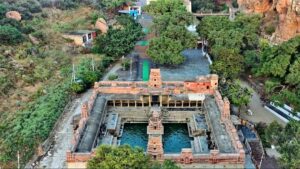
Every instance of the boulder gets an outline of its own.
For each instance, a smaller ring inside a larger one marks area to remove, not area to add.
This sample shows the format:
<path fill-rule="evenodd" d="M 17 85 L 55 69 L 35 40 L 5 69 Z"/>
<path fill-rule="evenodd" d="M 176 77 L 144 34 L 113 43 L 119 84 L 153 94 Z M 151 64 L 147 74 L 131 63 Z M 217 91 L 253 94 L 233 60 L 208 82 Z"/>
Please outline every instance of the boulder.
<path fill-rule="evenodd" d="M 108 26 L 106 22 L 103 18 L 100 18 L 96 21 L 95 25 L 95 29 L 97 29 L 101 31 L 101 32 L 105 34 L 105 32 L 106 34 L 108 30 Z"/>
<path fill-rule="evenodd" d="M 14 19 L 18 21 L 20 21 L 22 19 L 21 14 L 17 11 L 8 11 L 6 14 L 6 18 Z"/>

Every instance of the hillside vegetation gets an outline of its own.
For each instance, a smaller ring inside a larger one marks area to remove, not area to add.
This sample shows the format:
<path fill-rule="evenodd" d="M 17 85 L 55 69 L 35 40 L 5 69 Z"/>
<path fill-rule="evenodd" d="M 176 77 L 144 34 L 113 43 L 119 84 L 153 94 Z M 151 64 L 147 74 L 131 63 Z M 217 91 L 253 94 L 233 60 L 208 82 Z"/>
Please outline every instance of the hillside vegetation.
<path fill-rule="evenodd" d="M 37 146 L 46 139 L 54 124 L 74 94 L 71 82 L 72 64 L 74 64 L 77 71 L 76 77 L 80 77 L 88 75 L 93 77 L 86 80 L 86 86 L 90 85 L 101 77 L 101 73 L 104 69 L 100 63 L 102 56 L 93 54 L 85 54 L 85 50 L 81 48 L 74 48 L 67 39 L 62 38 L 62 32 L 80 29 L 88 29 L 95 20 L 94 18 L 103 15 L 96 10 L 86 6 L 66 6 L 62 9 L 42 8 L 40 2 L 31 0 L 29 1 L 21 1 L 10 3 L 1 3 L 0 8 L 1 20 L 0 37 L 1 41 L 0 50 L 0 133 L 0 167 L 15 167 L 17 159 L 17 152 L 20 151 L 21 162 L 22 166 L 33 154 Z M 7 19 L 3 16 L 7 10 L 17 10 L 21 12 L 23 20 L 19 22 L 11 19 Z M 92 61 L 95 65 L 95 69 L 92 71 Z"/>

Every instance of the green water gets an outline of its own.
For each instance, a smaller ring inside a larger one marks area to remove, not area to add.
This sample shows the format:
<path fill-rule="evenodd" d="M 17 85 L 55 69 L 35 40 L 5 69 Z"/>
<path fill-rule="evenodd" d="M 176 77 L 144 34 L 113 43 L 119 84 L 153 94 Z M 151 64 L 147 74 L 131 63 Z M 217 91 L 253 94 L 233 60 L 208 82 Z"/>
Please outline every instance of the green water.
<path fill-rule="evenodd" d="M 187 124 L 180 124 L 166 123 L 168 124 L 163 124 L 164 126 L 163 144 L 165 153 L 180 153 L 182 148 L 191 148 L 191 146 L 190 142 L 191 138 L 188 135 L 188 133 Z M 143 148 L 145 152 L 147 148 L 148 137 L 147 132 L 147 125 L 149 125 L 145 123 L 139 124 L 141 123 L 125 123 L 124 128 L 124 130 L 121 139 L 121 145 L 126 144 L 127 144 L 133 147 L 137 146 Z"/>
<path fill-rule="evenodd" d="M 163 144 L 164 148 L 164 153 L 177 153 L 181 152 L 181 149 L 184 148 L 191 148 L 191 142 L 190 144 L 191 139 L 188 134 L 188 131 L 187 124 L 175 124 L 172 123 L 168 124 L 163 124 L 164 126 Z"/>
<path fill-rule="evenodd" d="M 143 148 L 145 152 L 147 148 L 148 137 L 147 132 L 147 123 L 125 123 L 124 126 L 124 130 L 121 139 L 121 145 L 126 144 L 127 144 L 133 147 L 137 146 Z"/>

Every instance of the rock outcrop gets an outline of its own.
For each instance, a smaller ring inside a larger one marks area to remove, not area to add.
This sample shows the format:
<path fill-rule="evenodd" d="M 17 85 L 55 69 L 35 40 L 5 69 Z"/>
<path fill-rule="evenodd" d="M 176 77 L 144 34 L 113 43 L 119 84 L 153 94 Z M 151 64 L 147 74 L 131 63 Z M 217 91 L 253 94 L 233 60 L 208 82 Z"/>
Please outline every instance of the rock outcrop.
<path fill-rule="evenodd" d="M 22 19 L 21 14 L 17 11 L 10 11 L 6 13 L 6 18 L 14 19 L 18 21 L 20 21 Z"/>
<path fill-rule="evenodd" d="M 280 41 L 284 41 L 289 39 L 295 36 L 300 34 L 300 0 L 246 0 L 238 0 L 239 8 L 246 13 L 257 13 L 262 14 L 265 16 L 272 12 L 273 13 L 275 14 L 277 19 L 276 23 L 276 30 L 274 34 L 276 40 Z"/>
<path fill-rule="evenodd" d="M 106 22 L 103 18 L 99 18 L 96 22 L 95 24 L 95 28 L 99 30 L 104 34 L 107 33 L 108 30 L 108 26 Z"/>

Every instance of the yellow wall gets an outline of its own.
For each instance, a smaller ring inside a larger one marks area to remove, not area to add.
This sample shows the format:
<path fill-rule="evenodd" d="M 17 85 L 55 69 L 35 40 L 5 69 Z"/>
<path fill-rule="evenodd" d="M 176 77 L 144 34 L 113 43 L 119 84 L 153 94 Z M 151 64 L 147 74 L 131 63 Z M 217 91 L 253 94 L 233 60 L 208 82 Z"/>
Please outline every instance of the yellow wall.
<path fill-rule="evenodd" d="M 70 162 L 68 163 L 67 164 L 67 168 L 70 169 L 85 169 L 87 164 L 86 162 L 71 162 L 73 163 Z"/>
<path fill-rule="evenodd" d="M 75 45 L 82 46 L 83 44 L 83 40 L 82 35 L 63 35 L 64 38 L 71 39 L 74 41 Z"/>

